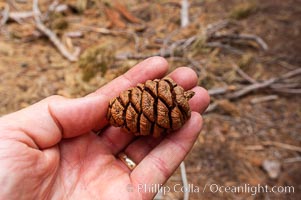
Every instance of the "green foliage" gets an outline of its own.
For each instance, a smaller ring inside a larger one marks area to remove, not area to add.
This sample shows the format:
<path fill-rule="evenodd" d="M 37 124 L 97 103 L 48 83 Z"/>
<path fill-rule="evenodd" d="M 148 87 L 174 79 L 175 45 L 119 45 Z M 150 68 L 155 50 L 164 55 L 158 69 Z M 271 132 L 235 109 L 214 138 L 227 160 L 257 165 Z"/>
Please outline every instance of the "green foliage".
<path fill-rule="evenodd" d="M 254 58 L 254 57 L 251 53 L 247 53 L 243 55 L 240 59 L 238 65 L 241 69 L 246 70 L 251 63 L 253 62 Z"/>
<path fill-rule="evenodd" d="M 103 75 L 105 74 L 108 68 L 109 67 L 113 64 L 115 56 L 114 53 L 114 47 L 113 49 L 111 45 L 105 45 L 96 46 L 89 48 L 81 55 L 78 63 L 80 68 L 82 69 L 82 77 L 84 81 L 88 81 L 92 78 L 99 72 Z"/>
<path fill-rule="evenodd" d="M 81 13 L 87 9 L 87 5 L 88 1 L 86 0 L 77 0 L 76 3 L 76 7 L 78 12 Z"/>
<path fill-rule="evenodd" d="M 237 5 L 231 10 L 230 14 L 230 18 L 238 20 L 244 19 L 248 17 L 252 14 L 257 10 L 257 6 L 256 3 L 252 2 L 253 1 L 249 2 L 249 1 Z"/>
<path fill-rule="evenodd" d="M 205 33 L 199 33 L 197 36 L 196 40 L 194 42 L 191 47 L 191 51 L 193 56 L 196 55 L 206 53 L 208 53 L 209 49 L 206 46 L 206 41 L 207 39 Z"/>

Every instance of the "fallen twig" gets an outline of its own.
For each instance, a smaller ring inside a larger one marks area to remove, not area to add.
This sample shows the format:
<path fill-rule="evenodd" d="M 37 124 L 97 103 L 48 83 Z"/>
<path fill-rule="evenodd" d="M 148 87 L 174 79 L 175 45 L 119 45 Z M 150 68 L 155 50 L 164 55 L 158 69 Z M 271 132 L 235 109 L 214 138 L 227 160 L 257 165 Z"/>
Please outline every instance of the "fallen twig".
<path fill-rule="evenodd" d="M 301 74 L 301 67 L 299 68 L 298 68 L 287 73 L 281 76 L 280 79 L 285 79 L 290 78 L 297 75 Z"/>
<path fill-rule="evenodd" d="M 300 152 L 301 154 L 301 147 L 296 146 L 288 144 L 278 142 L 274 141 L 265 141 L 261 143 L 266 146 L 274 146 L 285 149 L 293 151 Z"/>
<path fill-rule="evenodd" d="M 255 84 L 258 82 L 256 80 L 251 77 L 238 67 L 235 68 L 235 69 L 239 75 L 240 75 L 245 79 L 251 83 Z"/>
<path fill-rule="evenodd" d="M 297 68 L 297 69 L 291 71 L 281 76 L 280 75 L 279 81 L 280 83 L 276 83 L 270 86 L 272 87 L 269 87 L 275 91 L 284 93 L 301 94 L 301 88 L 297 88 L 295 87 L 300 87 L 300 82 L 284 83 L 280 84 L 282 83 L 280 82 L 284 82 L 288 80 L 293 80 L 295 79 L 291 77 L 293 77 L 301 74 L 301 68 Z"/>
<path fill-rule="evenodd" d="M 225 94 L 228 90 L 228 88 L 226 87 L 223 87 L 219 88 L 213 88 L 208 90 L 208 94 L 212 96 L 217 95 Z"/>
<path fill-rule="evenodd" d="M 271 79 L 264 81 L 260 83 L 255 83 L 245 87 L 235 92 L 232 92 L 234 93 L 228 95 L 228 99 L 234 99 L 245 95 L 253 91 L 260 89 L 265 88 L 269 86 L 274 83 L 277 79 L 275 78 L 271 78 Z"/>
<path fill-rule="evenodd" d="M 118 60 L 124 60 L 129 59 L 140 60 L 155 56 L 161 56 L 166 58 L 171 56 L 170 52 L 165 52 L 165 54 L 164 55 L 159 53 L 150 54 L 146 55 L 140 54 L 129 54 L 131 53 L 127 54 L 127 53 L 122 54 L 118 54 L 114 57 Z"/>
<path fill-rule="evenodd" d="M 10 18 L 15 21 L 19 23 L 21 23 L 21 20 L 24 19 L 32 17 L 34 17 L 34 12 L 32 11 L 25 11 L 21 12 L 10 12 L 9 14 L 9 18 Z"/>
<path fill-rule="evenodd" d="M 240 89 L 233 92 L 233 88 L 227 87 L 213 88 L 208 90 L 209 95 L 212 96 L 222 96 L 222 98 L 227 99 L 236 99 L 241 97 L 251 92 L 261 89 L 265 88 L 269 88 L 277 92 L 287 93 L 300 94 L 301 94 L 301 88 L 289 88 L 288 86 L 292 87 L 293 86 L 299 86 L 299 83 L 285 84 L 281 84 L 281 81 L 284 81 L 289 79 L 290 78 L 298 75 L 301 74 L 301 68 L 298 68 L 282 75 L 282 76 L 276 78 L 272 78 L 262 82 L 258 82 L 249 77 L 248 78 L 250 82 L 254 82 L 253 84 L 246 86 Z M 276 95 L 271 95 L 267 96 L 251 100 L 251 103 L 258 103 L 260 102 L 274 100 L 278 98 L 278 96 Z M 217 103 L 211 103 L 206 111 L 206 113 L 211 112 L 217 108 Z M 243 71 L 243 73 L 240 73 L 246 76 Z"/>
<path fill-rule="evenodd" d="M 177 29 L 173 31 L 169 34 L 162 40 L 161 39 L 162 46 L 159 51 L 160 53 L 160 55 L 165 55 L 168 50 L 169 53 L 171 57 L 172 55 L 171 51 L 172 52 L 176 46 L 175 44 L 170 44 L 170 42 L 171 38 L 179 32 L 179 29 Z M 157 42 L 159 42 L 158 40 Z"/>
<path fill-rule="evenodd" d="M 21 21 L 27 18 L 31 18 L 34 17 L 34 12 L 32 11 L 17 11 L 13 12 L 9 12 L 8 18 L 14 21 L 15 21 L 20 24 L 23 22 Z M 48 18 L 49 12 L 56 12 L 58 13 L 66 11 L 68 8 L 68 6 L 64 4 L 58 5 L 51 4 L 49 8 L 49 9 L 46 14 L 42 17 L 43 19 L 44 20 Z M 54 7 L 55 6 L 57 7 Z"/>
<path fill-rule="evenodd" d="M 183 200 L 188 200 L 189 198 L 189 194 L 188 189 L 189 187 L 187 177 L 185 166 L 185 164 L 183 160 L 180 165 L 181 174 L 182 182 L 183 182 L 184 194 Z"/>
<path fill-rule="evenodd" d="M 299 157 L 288 158 L 283 160 L 284 163 L 290 163 L 297 162 L 301 162 L 301 156 L 297 156 Z"/>
<path fill-rule="evenodd" d="M 276 95 L 267 95 L 269 96 L 258 97 L 251 99 L 250 103 L 251 102 L 253 104 L 261 103 L 264 102 L 268 101 L 277 100 L 278 98 L 278 96 Z"/>
<path fill-rule="evenodd" d="M 59 4 L 59 1 L 58 0 L 54 0 L 49 6 L 47 11 L 46 11 L 42 17 L 42 21 L 46 21 L 49 17 L 51 12 L 52 13 L 61 13 L 67 10 L 68 10 L 68 5 L 64 4 Z"/>
<path fill-rule="evenodd" d="M 258 83 L 258 82 L 247 74 L 242 70 L 240 68 L 236 63 L 232 62 L 232 64 L 235 69 L 239 75 L 243 77 L 243 78 L 249 82 L 254 84 Z"/>
<path fill-rule="evenodd" d="M 253 91 L 260 89 L 269 87 L 275 91 L 279 92 L 294 93 L 296 94 L 301 93 L 301 89 L 297 88 L 273 88 L 272 85 L 273 84 L 284 79 L 285 79 L 301 74 L 301 68 L 297 68 L 299 69 L 293 70 L 277 78 L 272 78 L 262 82 L 257 82 L 243 88 L 233 93 L 228 95 L 229 100 L 230 99 L 234 99 L 245 95 Z"/>
<path fill-rule="evenodd" d="M 215 101 L 214 103 L 210 103 L 210 104 L 205 111 L 205 113 L 207 113 L 211 112 L 217 108 L 218 105 Z"/>
<path fill-rule="evenodd" d="M 114 36 L 119 34 L 121 32 L 119 31 L 112 30 L 105 28 L 100 27 L 88 26 L 81 26 L 87 31 L 91 31 L 107 35 L 114 35 Z"/>
<path fill-rule="evenodd" d="M 0 22 L 0 27 L 6 24 L 6 23 L 9 18 L 9 6 L 6 4 L 3 11 L 2 12 L 2 18 Z"/>
<path fill-rule="evenodd" d="M 264 51 L 268 50 L 268 46 L 264 40 L 258 36 L 251 34 L 215 34 L 211 36 L 213 37 L 211 38 L 216 39 L 224 39 L 222 38 L 233 40 L 241 39 L 242 40 L 250 40 L 255 41 Z"/>
<path fill-rule="evenodd" d="M 181 26 L 182 28 L 186 27 L 189 23 L 189 4 L 188 0 L 182 0 L 181 7 Z"/>
<path fill-rule="evenodd" d="M 249 40 L 253 40 L 260 45 L 262 49 L 267 50 L 268 48 L 267 44 L 258 36 L 250 34 L 217 34 L 216 32 L 225 27 L 229 24 L 229 20 L 224 20 L 214 24 L 208 25 L 205 31 L 204 30 L 205 35 L 200 35 L 202 36 L 195 35 L 188 38 L 182 39 L 172 42 L 171 38 L 174 34 L 179 32 L 179 30 L 173 31 L 167 38 L 163 39 L 159 39 L 155 42 L 163 44 L 162 48 L 157 52 L 152 54 L 146 55 L 141 55 L 129 54 L 121 56 L 117 56 L 117 59 L 143 59 L 152 56 L 161 56 L 166 58 L 174 56 L 174 52 L 180 52 L 184 53 L 186 49 L 193 45 L 200 37 L 204 37 L 205 39 L 203 46 L 213 48 L 220 48 L 225 49 L 236 54 L 242 55 L 243 52 L 227 44 L 224 44 L 218 41 L 211 41 L 217 39 L 225 39 L 223 38 L 234 40 L 234 39 Z"/>
<path fill-rule="evenodd" d="M 223 20 L 212 24 L 209 24 L 206 29 L 206 34 L 207 38 L 209 38 L 213 35 L 218 31 L 224 28 L 229 24 L 229 20 Z"/>
<path fill-rule="evenodd" d="M 57 0 L 55 0 L 49 5 L 48 10 L 49 11 L 54 11 L 59 4 L 59 1 Z"/>
<path fill-rule="evenodd" d="M 264 150 L 264 147 L 261 145 L 249 145 L 244 148 L 246 150 L 253 151 L 257 151 Z"/>
<path fill-rule="evenodd" d="M 228 50 L 228 51 L 236 54 L 241 55 L 244 53 L 238 49 L 226 44 L 223 44 L 219 42 L 207 42 L 204 46 L 212 48 L 219 48 Z"/>
<path fill-rule="evenodd" d="M 100 33 L 106 35 L 120 36 L 124 36 L 124 35 L 132 37 L 134 41 L 135 45 L 135 49 L 138 53 L 139 48 L 139 44 L 140 40 L 136 33 L 134 31 L 120 30 L 111 30 L 106 28 L 100 27 L 84 26 L 82 27 L 86 30 L 95 32 Z M 124 56 L 117 56 L 117 59 L 131 59 L 128 57 L 124 58 Z M 134 59 L 141 59 L 139 58 L 131 58 Z M 144 57 L 147 58 L 147 56 Z M 131 55 L 126 55 L 129 56 Z"/>
<path fill-rule="evenodd" d="M 68 32 L 64 35 L 71 38 L 78 38 L 83 37 L 83 33 L 80 31 L 75 31 L 73 32 Z"/>
<path fill-rule="evenodd" d="M 79 48 L 76 48 L 75 52 L 72 54 L 68 51 L 66 47 L 62 44 L 56 34 L 54 33 L 43 24 L 41 19 L 40 18 L 40 11 L 38 7 L 38 0 L 33 0 L 33 6 L 34 18 L 36 23 L 35 24 L 39 31 L 40 31 L 48 37 L 49 39 L 57 48 L 62 54 L 65 57 L 70 61 L 75 62 L 73 61 L 77 61 L 78 57 L 80 51 Z"/>
<path fill-rule="evenodd" d="M 297 94 L 301 94 L 301 89 L 297 89 L 285 88 L 277 88 L 276 91 L 282 93 Z"/>

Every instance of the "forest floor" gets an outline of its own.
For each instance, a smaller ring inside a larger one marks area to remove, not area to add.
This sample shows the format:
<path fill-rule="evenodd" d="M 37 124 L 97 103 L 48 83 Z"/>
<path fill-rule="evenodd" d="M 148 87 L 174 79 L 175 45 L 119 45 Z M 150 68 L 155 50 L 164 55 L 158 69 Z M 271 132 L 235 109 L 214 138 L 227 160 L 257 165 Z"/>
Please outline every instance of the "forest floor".
<path fill-rule="evenodd" d="M 190 191 L 190 199 L 301 199 L 301 86 L 301 20 L 301 2 L 297 0 L 269 0 L 265 1 L 255 0 L 205 0 L 201 1 L 191 0 L 189 11 L 190 24 L 181 29 L 181 1 L 144 1 L 130 0 L 123 4 L 112 1 L 83 0 L 39 1 L 42 23 L 56 34 L 67 52 L 73 52 L 80 48 L 80 56 L 71 55 L 79 60 L 73 63 L 63 56 L 45 34 L 37 29 L 36 22 L 32 16 L 32 0 L 14 1 L 0 2 L 0 8 L 3 16 L 0 21 L 0 116 L 25 107 L 53 94 L 57 94 L 69 97 L 79 97 L 90 93 L 124 72 L 143 59 L 152 55 L 160 55 L 166 57 L 172 69 L 182 66 L 188 66 L 195 70 L 199 77 L 199 85 L 209 90 L 211 95 L 211 105 L 204 115 L 204 126 L 198 139 L 185 161 L 188 182 L 199 188 L 199 192 Z M 210 192 L 210 184 L 224 186 L 250 186 L 267 185 L 269 189 L 278 185 L 279 192 L 259 192 L 255 195 L 255 189 L 251 187 L 249 192 Z M 171 187 L 181 182 L 180 169 L 165 184 Z M 183 199 L 183 193 L 173 191 L 164 195 L 162 199 Z M 287 186 L 293 186 L 294 190 L 289 192 Z"/>

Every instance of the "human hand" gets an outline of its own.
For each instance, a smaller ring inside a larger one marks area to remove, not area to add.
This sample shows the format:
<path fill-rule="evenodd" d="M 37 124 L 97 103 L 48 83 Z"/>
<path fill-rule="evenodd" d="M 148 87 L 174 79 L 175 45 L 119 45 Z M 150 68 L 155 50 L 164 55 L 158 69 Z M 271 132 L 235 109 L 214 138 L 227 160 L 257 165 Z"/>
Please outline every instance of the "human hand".
<path fill-rule="evenodd" d="M 68 99 L 58 96 L 51 96 L 27 108 L 0 118 L 0 182 L 1 188 L 0 199 L 150 199 L 154 197 L 155 193 L 136 190 L 139 184 L 151 185 L 156 184 L 163 184 L 173 173 L 190 150 L 201 129 L 202 123 L 201 113 L 205 110 L 209 103 L 209 97 L 205 89 L 196 86 L 197 80 L 196 74 L 190 68 L 179 68 L 168 75 L 186 90 L 191 89 L 195 92 L 195 96 L 189 101 L 192 111 L 191 117 L 181 129 L 163 138 L 135 137 L 122 131 L 118 128 L 111 126 L 103 130 L 99 136 L 95 135 L 92 131 L 102 129 L 107 125 L 106 114 L 109 100 L 117 95 L 122 91 L 150 79 L 160 78 L 164 76 L 168 69 L 167 63 L 162 57 L 153 57 L 143 61 L 124 74 L 112 81 L 95 92 L 85 97 L 76 99 Z M 115 156 L 121 151 L 125 152 L 137 165 L 133 172 Z"/>

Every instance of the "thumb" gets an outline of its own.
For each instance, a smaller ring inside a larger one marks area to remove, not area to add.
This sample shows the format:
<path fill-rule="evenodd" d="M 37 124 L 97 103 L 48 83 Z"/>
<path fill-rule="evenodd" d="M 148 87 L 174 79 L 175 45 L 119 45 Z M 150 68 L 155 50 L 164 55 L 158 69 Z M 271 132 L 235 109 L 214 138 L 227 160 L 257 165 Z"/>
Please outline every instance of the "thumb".
<path fill-rule="evenodd" d="M 25 133 L 27 137 L 27 144 L 31 144 L 33 141 L 39 148 L 47 148 L 56 144 L 63 138 L 68 138 L 77 136 L 89 132 L 93 129 L 98 129 L 105 124 L 105 117 L 108 105 L 109 99 L 117 95 L 122 91 L 136 85 L 149 79 L 159 78 L 163 76 L 168 69 L 168 64 L 163 58 L 157 57 L 151 57 L 139 63 L 124 74 L 120 76 L 90 95 L 82 98 L 74 99 L 68 99 L 58 96 L 53 96 L 45 99 L 27 108 L 3 117 L 0 120 L 0 134 L 5 137 L 9 137 L 3 132 L 11 131 Z M 24 138 L 22 134 L 16 134 L 20 141 L 24 142 Z M 4 131 L 1 131 L 4 128 Z"/>
<path fill-rule="evenodd" d="M 100 94 L 93 96 L 88 96 L 80 98 L 74 99 L 67 99 L 60 97 L 58 97 L 62 99 L 59 101 L 54 101 L 50 102 L 48 108 L 49 112 L 59 128 L 63 138 L 68 138 L 77 136 L 89 132 L 94 129 L 100 126 L 100 123 L 104 121 L 106 115 L 109 102 L 109 98 Z"/>
<path fill-rule="evenodd" d="M 42 149 L 50 147 L 58 143 L 63 138 L 68 138 L 77 136 L 89 132 L 98 126 L 104 119 L 107 111 L 108 101 L 108 97 L 101 95 L 97 95 L 93 96 L 89 96 L 75 99 L 69 99 L 59 96 L 51 96 L 29 107 L 0 118 L 0 129 L 7 130 L 0 132 L 14 131 L 21 132 L 33 140 L 36 146 Z M 17 137 L 23 138 L 21 135 Z"/>

